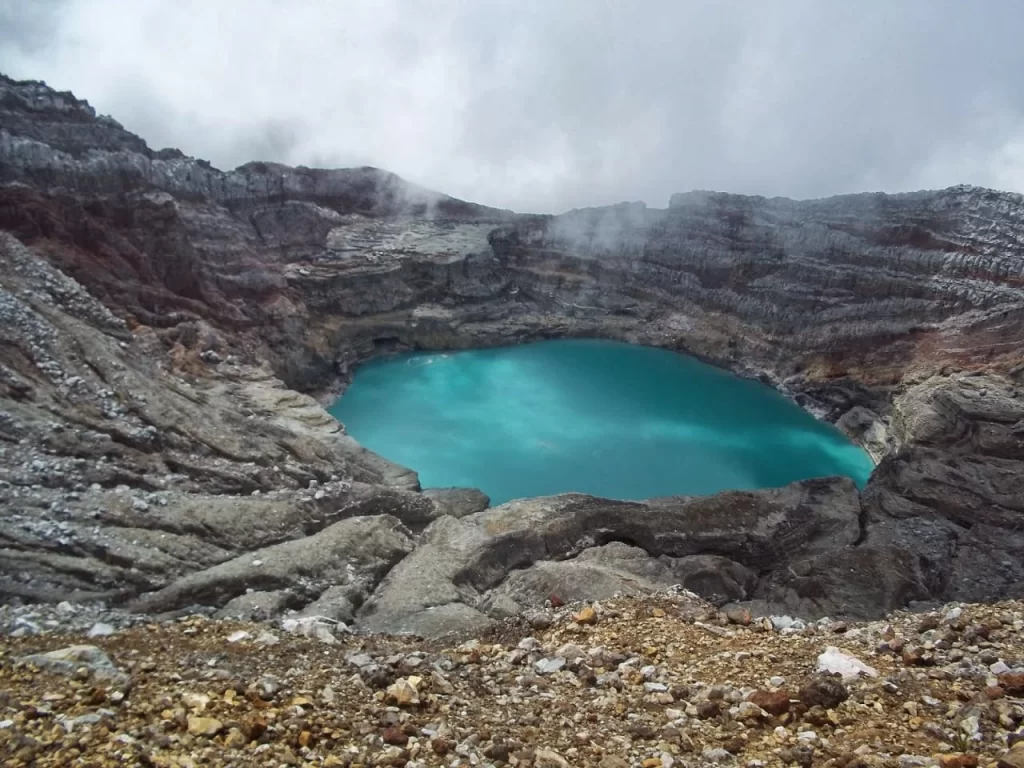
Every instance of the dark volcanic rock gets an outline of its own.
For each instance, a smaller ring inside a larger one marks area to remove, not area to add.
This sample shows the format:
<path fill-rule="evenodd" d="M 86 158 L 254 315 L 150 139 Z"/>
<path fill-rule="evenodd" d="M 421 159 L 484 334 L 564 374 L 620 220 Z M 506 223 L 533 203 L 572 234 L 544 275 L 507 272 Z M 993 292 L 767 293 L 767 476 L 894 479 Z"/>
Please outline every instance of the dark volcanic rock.
<path fill-rule="evenodd" d="M 680 584 L 713 600 L 791 613 L 870 615 L 916 600 L 982 600 L 1024 594 L 1024 401 L 1017 386 L 1024 356 L 1024 207 L 1021 196 L 970 187 L 898 195 L 864 194 L 804 202 L 703 192 L 675 195 L 665 211 L 632 203 L 553 216 L 521 216 L 446 197 L 374 168 L 318 170 L 255 162 L 225 173 L 175 150 L 156 151 L 73 95 L 0 76 L 0 596 L 9 600 L 134 600 L 139 608 L 163 610 L 198 602 L 253 617 L 296 609 L 374 628 L 434 633 L 481 625 L 548 600 L 583 600 Z M 757 376 L 858 440 L 881 462 L 861 495 L 847 481 L 819 480 L 761 492 L 625 503 L 572 495 L 488 507 L 486 496 L 470 488 L 420 491 L 415 474 L 361 448 L 312 396 L 345 383 L 353 366 L 377 355 L 413 348 L 464 348 L 562 336 L 597 336 L 691 352 L 743 375 Z"/>

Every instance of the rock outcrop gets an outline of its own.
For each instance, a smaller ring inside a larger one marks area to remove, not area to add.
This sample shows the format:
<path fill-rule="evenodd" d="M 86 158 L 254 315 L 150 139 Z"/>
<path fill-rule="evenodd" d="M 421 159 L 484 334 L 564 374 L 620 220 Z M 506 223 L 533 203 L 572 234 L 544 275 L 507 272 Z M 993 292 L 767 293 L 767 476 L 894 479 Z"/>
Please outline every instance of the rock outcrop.
<path fill-rule="evenodd" d="M 204 605 L 248 617 L 302 608 L 371 629 L 433 633 L 480 626 L 546 601 L 645 592 L 679 582 L 720 604 L 739 602 L 792 613 L 872 616 L 915 600 L 986 600 L 1024 595 L 1024 399 L 1017 388 L 1024 350 L 1024 200 L 1018 195 L 968 187 L 898 195 L 864 194 L 806 202 L 698 192 L 674 196 L 664 211 L 633 203 L 554 216 L 519 215 L 446 197 L 371 168 L 326 171 L 256 162 L 225 173 L 175 150 L 156 151 L 73 95 L 0 76 L 0 593 L 8 601 L 106 600 L 159 612 Z M 473 489 L 420 490 L 415 473 L 362 449 L 317 401 L 343 388 L 355 364 L 408 348 L 463 348 L 566 336 L 612 338 L 692 353 L 742 375 L 759 377 L 861 442 L 880 462 L 864 493 L 839 480 L 810 481 L 782 489 L 627 503 L 571 495 L 487 508 L 487 498 Z"/>

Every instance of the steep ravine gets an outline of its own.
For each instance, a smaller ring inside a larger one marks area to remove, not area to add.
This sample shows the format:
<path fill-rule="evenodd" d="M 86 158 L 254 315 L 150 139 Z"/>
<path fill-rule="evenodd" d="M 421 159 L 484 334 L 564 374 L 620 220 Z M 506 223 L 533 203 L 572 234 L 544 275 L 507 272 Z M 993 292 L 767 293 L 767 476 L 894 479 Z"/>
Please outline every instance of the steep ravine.
<path fill-rule="evenodd" d="M 991 599 L 1024 594 L 1024 404 L 1017 385 L 1024 335 L 1024 204 L 1022 196 L 968 187 L 898 195 L 864 194 L 801 202 L 700 192 L 676 195 L 664 211 L 632 203 L 550 217 L 516 215 L 422 190 L 378 169 L 315 170 L 255 162 L 226 173 L 174 150 L 156 151 L 70 94 L 0 77 L 0 592 L 8 600 L 104 599 L 152 612 L 201 604 L 257 617 L 294 609 L 330 615 L 366 628 L 432 632 L 484 624 L 559 594 L 590 598 L 681 583 L 719 601 L 758 601 L 764 609 L 810 614 L 874 615 L 916 599 Z M 846 481 L 822 479 L 773 490 L 627 504 L 574 495 L 514 502 L 491 510 L 474 490 L 419 493 L 415 475 L 357 446 L 311 397 L 337 390 L 359 362 L 403 348 L 464 348 L 568 336 L 609 338 L 685 351 L 744 375 L 758 376 L 861 441 L 881 462 L 863 494 Z"/>

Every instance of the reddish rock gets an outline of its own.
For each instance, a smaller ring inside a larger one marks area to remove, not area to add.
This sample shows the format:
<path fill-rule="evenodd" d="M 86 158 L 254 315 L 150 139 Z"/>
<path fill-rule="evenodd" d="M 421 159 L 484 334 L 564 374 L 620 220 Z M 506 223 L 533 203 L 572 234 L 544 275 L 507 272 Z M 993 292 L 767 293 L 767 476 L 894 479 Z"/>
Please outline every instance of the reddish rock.
<path fill-rule="evenodd" d="M 1012 696 L 1019 696 L 1024 695 L 1024 673 L 1016 673 L 1008 672 L 998 676 L 999 686 L 1008 694 Z"/>
<path fill-rule="evenodd" d="M 409 738 L 407 734 L 398 726 L 393 726 L 386 728 L 382 735 L 382 740 L 387 744 L 402 747 L 407 745 Z"/>
<path fill-rule="evenodd" d="M 775 716 L 779 716 L 787 712 L 790 707 L 790 698 L 788 693 L 781 690 L 777 691 L 757 690 L 747 696 L 747 701 L 751 702 L 759 707 L 769 714 Z"/>

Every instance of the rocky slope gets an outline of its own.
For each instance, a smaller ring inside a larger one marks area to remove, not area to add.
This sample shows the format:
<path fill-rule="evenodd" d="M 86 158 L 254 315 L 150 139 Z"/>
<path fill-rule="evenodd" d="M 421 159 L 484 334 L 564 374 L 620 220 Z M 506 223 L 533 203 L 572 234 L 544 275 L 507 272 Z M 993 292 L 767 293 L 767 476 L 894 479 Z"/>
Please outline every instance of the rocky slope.
<path fill-rule="evenodd" d="M 835 768 L 1020 768 L 1024 763 L 1024 623 L 1020 601 L 988 606 L 950 606 L 930 614 L 899 614 L 875 623 L 754 619 L 742 611 L 723 616 L 691 594 L 674 592 L 535 613 L 531 624 L 509 623 L 496 632 L 462 641 L 426 643 L 407 638 L 291 633 L 285 627 L 213 621 L 197 616 L 130 627 L 86 623 L 76 606 L 0 612 L 23 637 L 0 637 L 0 761 L 9 766 L 123 765 L 128 766 L 511 766 L 515 768 L 743 766 L 829 766 Z"/>
<path fill-rule="evenodd" d="M 1024 595 L 1024 403 L 1018 389 L 1024 309 L 1024 200 L 1018 195 L 964 187 L 902 195 L 858 195 L 803 202 L 702 193 L 675 196 L 665 211 L 629 204 L 550 217 L 515 215 L 422 190 L 378 169 L 314 170 L 255 162 L 226 173 L 174 150 L 156 151 L 70 94 L 0 76 L 0 594 L 10 601 L 104 600 L 155 613 L 200 605 L 228 616 L 264 618 L 292 611 L 328 616 L 369 630 L 422 632 L 476 629 L 560 595 L 588 599 L 682 584 L 720 603 L 745 602 L 764 612 L 869 616 L 919 600 L 989 600 Z M 315 399 L 339 388 L 358 362 L 399 349 L 472 347 L 559 336 L 601 336 L 691 352 L 744 375 L 757 375 L 860 440 L 881 462 L 864 493 L 837 479 L 805 482 L 783 489 L 625 504 L 575 495 L 515 502 L 493 509 L 472 489 L 421 492 L 414 473 L 361 449 Z"/>

